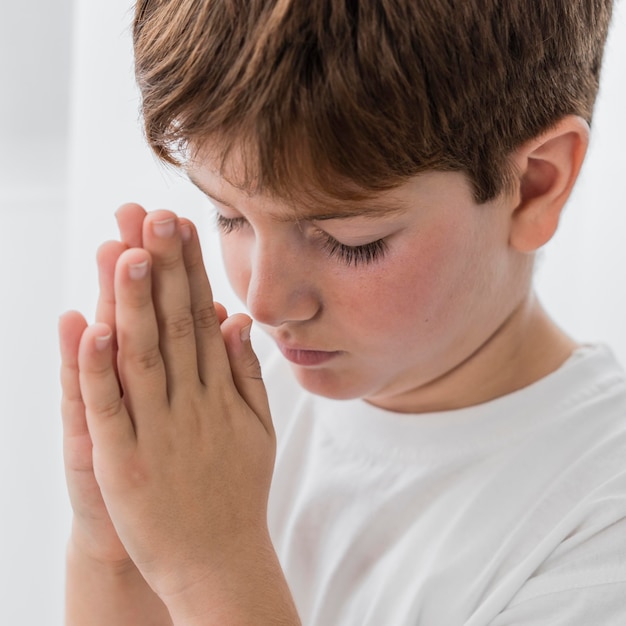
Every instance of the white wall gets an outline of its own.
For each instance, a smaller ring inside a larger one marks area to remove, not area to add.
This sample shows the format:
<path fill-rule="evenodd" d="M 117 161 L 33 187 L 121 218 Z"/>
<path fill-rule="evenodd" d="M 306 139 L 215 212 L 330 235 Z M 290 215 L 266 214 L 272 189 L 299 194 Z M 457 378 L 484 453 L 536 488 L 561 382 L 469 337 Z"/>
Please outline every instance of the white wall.
<path fill-rule="evenodd" d="M 61 437 L 56 347 L 56 321 L 61 308 L 66 192 L 66 171 L 71 39 L 71 0 L 40 1 L 34 2 L 3 2 L 0 14 L 0 247 L 0 286 L 2 290 L 0 313 L 0 567 L 0 623 L 21 626 L 61 624 L 63 603 L 63 556 L 68 521 L 60 449 Z"/>
<path fill-rule="evenodd" d="M 79 2 L 75 16 L 77 32 L 71 135 L 70 191 L 71 195 L 70 208 L 69 282 L 68 303 L 87 311 L 92 311 L 96 295 L 95 266 L 92 262 L 96 248 L 104 239 L 117 236 L 113 214 L 121 203 L 131 201 L 139 202 L 149 209 L 168 208 L 208 226 L 208 204 L 204 197 L 178 173 L 160 166 L 145 144 L 139 119 L 139 98 L 132 71 L 132 55 L 129 29 L 132 17 L 129 0 L 110 0 L 99 4 Z M 216 243 L 212 239 L 205 251 L 209 265 L 217 262 Z M 216 266 L 213 270 L 219 277 L 220 269 Z"/>
<path fill-rule="evenodd" d="M 592 141 L 584 168 L 555 238 L 546 248 L 544 257 L 537 274 L 538 292 L 556 319 L 578 339 L 588 341 L 605 341 L 613 346 L 622 363 L 626 364 L 626 207 L 624 189 L 626 177 L 626 3 L 618 1 L 606 53 L 600 93 L 592 126 Z"/>
<path fill-rule="evenodd" d="M 128 26 L 131 20 L 131 0 L 75 1 L 70 138 L 70 198 L 66 227 L 64 211 L 68 97 L 69 0 L 35 0 L 3 6 L 0 15 L 0 214 L 4 222 L 0 232 L 2 304 L 0 311 L 0 492 L 4 506 L 0 518 L 0 622 L 18 626 L 62 624 L 63 551 L 70 518 L 62 475 L 55 325 L 60 311 L 76 307 L 91 315 L 96 297 L 94 251 L 103 239 L 116 236 L 112 213 L 121 202 L 135 200 L 150 208 L 169 207 L 208 227 L 206 203 L 190 185 L 159 168 L 144 145 L 138 123 L 138 98 L 133 84 Z M 593 146 L 582 178 L 556 240 L 548 246 L 538 277 L 538 290 L 552 312 L 577 338 L 609 341 L 626 364 L 626 247 L 623 243 L 626 221 L 623 195 L 626 94 L 626 5 L 619 4 L 606 61 L 602 91 L 593 131 Z M 215 236 L 206 235 L 206 253 L 218 296 L 235 307 L 219 265 Z M 62 274 L 67 275 L 66 292 L 61 292 Z"/>

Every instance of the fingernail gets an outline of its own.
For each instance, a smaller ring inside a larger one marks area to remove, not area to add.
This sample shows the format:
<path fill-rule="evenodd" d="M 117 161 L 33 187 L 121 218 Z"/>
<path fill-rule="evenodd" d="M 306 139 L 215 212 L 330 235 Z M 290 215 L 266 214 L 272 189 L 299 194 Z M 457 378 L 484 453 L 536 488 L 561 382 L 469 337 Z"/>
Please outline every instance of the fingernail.
<path fill-rule="evenodd" d="M 112 337 L 112 333 L 108 333 L 107 335 L 100 336 L 95 338 L 95 346 L 98 351 L 104 351 L 109 346 Z"/>
<path fill-rule="evenodd" d="M 249 324 L 240 331 L 240 338 L 243 343 L 249 341 L 251 332 L 251 328 L 252 324 Z"/>
<path fill-rule="evenodd" d="M 192 233 L 191 228 L 189 224 L 182 224 L 181 227 L 181 237 L 183 241 L 188 242 L 191 238 Z"/>
<path fill-rule="evenodd" d="M 143 279 L 147 275 L 148 267 L 148 260 L 143 261 L 143 262 L 135 264 L 129 264 L 128 268 L 129 276 L 132 280 L 139 280 Z"/>
<path fill-rule="evenodd" d="M 157 221 L 153 222 L 152 226 L 154 234 L 158 237 L 163 238 L 171 238 L 174 234 L 176 230 L 176 219 L 172 218 L 165 219 L 167 220 Z"/>

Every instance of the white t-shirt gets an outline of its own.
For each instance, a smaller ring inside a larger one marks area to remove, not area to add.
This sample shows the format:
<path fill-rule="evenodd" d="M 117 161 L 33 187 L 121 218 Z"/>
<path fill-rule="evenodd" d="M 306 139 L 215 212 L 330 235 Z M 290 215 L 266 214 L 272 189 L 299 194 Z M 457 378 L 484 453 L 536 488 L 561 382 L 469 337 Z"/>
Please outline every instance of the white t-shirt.
<path fill-rule="evenodd" d="M 606 347 L 598 346 L 579 349 L 559 370 L 525 389 L 479 406 L 448 412 L 413 415 L 390 413 L 360 401 L 335 401 L 311 395 L 298 386 L 281 356 L 271 361 L 264 370 L 279 441 L 275 475 L 270 498 L 269 524 L 274 543 L 305 626 L 511 626 L 626 626 L 626 376 Z"/>

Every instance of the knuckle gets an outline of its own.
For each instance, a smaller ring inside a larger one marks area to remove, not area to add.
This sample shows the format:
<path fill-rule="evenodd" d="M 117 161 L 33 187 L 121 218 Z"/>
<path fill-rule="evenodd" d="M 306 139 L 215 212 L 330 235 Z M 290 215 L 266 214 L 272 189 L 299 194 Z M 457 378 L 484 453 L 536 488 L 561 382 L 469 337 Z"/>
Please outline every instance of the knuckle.
<path fill-rule="evenodd" d="M 151 482 L 151 475 L 149 470 L 142 462 L 135 462 L 130 464 L 125 468 L 126 470 L 123 475 L 123 488 L 124 488 L 133 492 L 139 489 L 143 489 Z"/>
<path fill-rule="evenodd" d="M 95 360 L 84 363 L 81 369 L 81 374 L 87 375 L 91 376 L 95 378 L 104 379 L 109 375 L 112 367 L 112 362 L 108 361 L 99 361 Z"/>
<path fill-rule="evenodd" d="M 143 284 L 138 284 L 123 296 L 123 303 L 128 309 L 134 313 L 143 313 L 150 310 L 153 306 L 151 290 Z"/>
<path fill-rule="evenodd" d="M 120 397 L 107 398 L 104 398 L 92 401 L 91 406 L 88 407 L 88 412 L 100 419 L 105 419 L 115 417 L 120 413 L 122 406 L 122 401 Z"/>
<path fill-rule="evenodd" d="M 167 272 L 178 269 L 182 265 L 183 261 L 182 256 L 178 253 L 173 254 L 166 254 L 155 257 L 154 264 L 157 269 L 161 271 Z"/>
<path fill-rule="evenodd" d="M 179 339 L 189 337 L 194 331 L 194 317 L 188 312 L 184 312 L 172 315 L 163 320 L 163 330 L 166 337 L 172 339 Z"/>
<path fill-rule="evenodd" d="M 200 273 L 204 271 L 204 263 L 201 255 L 196 253 L 190 253 L 184 259 L 187 270 L 191 273 Z"/>
<path fill-rule="evenodd" d="M 200 330 L 217 331 L 220 326 L 219 320 L 212 304 L 208 303 L 200 306 L 193 312 L 193 316 L 195 327 Z"/>
<path fill-rule="evenodd" d="M 83 403 L 83 399 L 82 394 L 79 388 L 69 393 L 64 391 L 61 396 L 60 403 L 62 412 L 68 412 L 73 410 L 77 407 L 80 407 Z"/>
<path fill-rule="evenodd" d="M 127 356 L 127 357 L 135 367 L 137 369 L 141 372 L 150 372 L 161 368 L 161 354 L 157 345 L 153 347 Z"/>

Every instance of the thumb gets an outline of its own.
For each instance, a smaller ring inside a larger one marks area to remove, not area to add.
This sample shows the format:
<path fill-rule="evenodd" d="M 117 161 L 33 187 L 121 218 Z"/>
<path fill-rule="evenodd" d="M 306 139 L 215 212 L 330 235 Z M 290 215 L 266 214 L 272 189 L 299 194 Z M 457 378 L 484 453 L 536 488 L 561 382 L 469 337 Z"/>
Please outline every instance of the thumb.
<path fill-rule="evenodd" d="M 269 433 L 273 432 L 273 428 L 266 391 L 259 362 L 251 344 L 250 335 L 252 320 L 246 314 L 235 314 L 224 321 L 221 326 L 234 384 L 242 397 L 261 421 Z"/>

